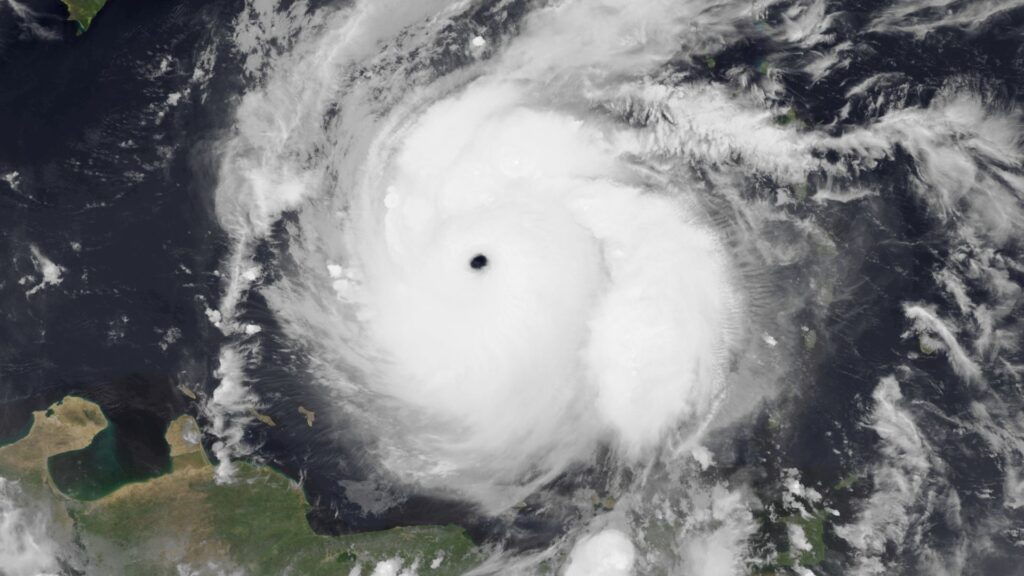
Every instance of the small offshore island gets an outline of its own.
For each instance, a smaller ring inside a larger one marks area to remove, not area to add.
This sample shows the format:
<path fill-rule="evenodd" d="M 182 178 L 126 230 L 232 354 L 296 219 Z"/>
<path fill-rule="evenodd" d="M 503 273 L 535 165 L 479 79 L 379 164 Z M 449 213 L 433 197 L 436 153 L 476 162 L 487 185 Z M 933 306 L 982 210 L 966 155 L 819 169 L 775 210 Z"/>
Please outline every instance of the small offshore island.
<path fill-rule="evenodd" d="M 265 467 L 240 462 L 236 483 L 216 484 L 213 467 L 198 441 L 200 429 L 192 418 L 184 415 L 170 424 L 165 437 L 170 448 L 171 466 L 164 474 L 148 479 L 111 485 L 112 471 L 100 470 L 104 491 L 87 490 L 87 501 L 67 495 L 65 481 L 56 481 L 49 471 L 70 454 L 104 450 L 94 445 L 110 427 L 98 405 L 71 395 L 45 411 L 35 412 L 32 427 L 23 438 L 0 448 L 0 476 L 18 482 L 29 497 L 49 509 L 53 532 L 68 535 L 84 552 L 88 573 L 158 576 L 242 571 L 249 575 L 277 575 L 289 573 L 307 575 L 370 574 L 382 562 L 396 571 L 401 567 L 423 575 L 459 575 L 481 561 L 480 553 L 462 529 L 455 526 L 420 526 L 336 537 L 317 535 L 309 526 L 304 515 L 310 508 L 301 489 L 284 475 Z M 87 464 L 78 470 L 87 485 L 92 471 Z"/>
<path fill-rule="evenodd" d="M 69 14 L 68 20 L 76 23 L 78 29 L 76 34 L 80 35 L 87 31 L 95 17 L 106 4 L 108 0 L 60 0 L 67 6 Z"/>

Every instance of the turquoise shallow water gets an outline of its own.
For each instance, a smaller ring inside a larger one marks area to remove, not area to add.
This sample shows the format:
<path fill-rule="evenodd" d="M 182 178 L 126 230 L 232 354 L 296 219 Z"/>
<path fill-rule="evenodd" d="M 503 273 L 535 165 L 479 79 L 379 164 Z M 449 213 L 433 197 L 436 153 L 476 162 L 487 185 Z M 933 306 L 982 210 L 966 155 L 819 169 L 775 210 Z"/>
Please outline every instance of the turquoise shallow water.
<path fill-rule="evenodd" d="M 119 429 L 114 423 L 110 423 L 105 429 L 96 434 L 91 443 L 83 449 L 56 454 L 48 459 L 48 470 L 57 488 L 67 495 L 80 500 L 96 500 L 109 494 L 128 483 L 144 481 L 170 472 L 171 467 L 169 458 L 164 466 L 138 462 L 122 457 L 118 435 Z"/>

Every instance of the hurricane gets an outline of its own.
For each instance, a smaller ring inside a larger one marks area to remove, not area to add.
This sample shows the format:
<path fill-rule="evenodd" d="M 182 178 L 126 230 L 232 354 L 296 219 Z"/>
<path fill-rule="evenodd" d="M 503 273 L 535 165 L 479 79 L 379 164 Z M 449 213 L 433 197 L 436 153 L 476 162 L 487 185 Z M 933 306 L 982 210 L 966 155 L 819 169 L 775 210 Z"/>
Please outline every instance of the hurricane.
<path fill-rule="evenodd" d="M 221 273 L 222 298 L 207 314 L 223 333 L 216 387 L 204 408 L 223 480 L 230 481 L 233 461 L 260 451 L 252 404 L 269 406 L 299 379 L 332 427 L 325 435 L 347 477 L 336 486 L 355 517 L 385 519 L 426 502 L 447 502 L 474 521 L 490 555 L 476 574 L 532 574 L 552 565 L 565 574 L 744 574 L 768 546 L 758 523 L 787 506 L 815 519 L 822 495 L 790 467 L 776 466 L 778 510 L 762 494 L 766 480 L 751 471 L 754 422 L 785 431 L 787 418 L 762 407 L 830 397 L 815 382 L 857 372 L 868 392 L 840 401 L 858 407 L 857 430 L 875 433 L 883 447 L 875 460 L 853 458 L 875 489 L 840 520 L 852 574 L 886 573 L 896 549 L 903 566 L 953 566 L 980 552 L 967 540 L 904 551 L 904 531 L 924 528 L 947 493 L 942 452 L 906 411 L 899 383 L 917 388 L 930 370 L 947 370 L 983 420 L 981 440 L 1001 457 L 1008 511 L 1019 508 L 1023 441 L 1012 383 L 1019 382 L 1019 247 L 1024 218 L 1021 117 L 1011 89 L 969 69 L 932 76 L 864 66 L 882 57 L 882 38 L 907 44 L 953 29 L 973 38 L 972 24 L 1021 12 L 1014 2 L 926 3 L 876 9 L 865 20 L 827 2 L 593 1 L 434 1 L 267 5 L 251 2 L 233 32 L 250 86 L 239 100 L 232 127 L 218 140 L 215 211 L 231 242 Z M 892 349 L 912 343 L 899 358 L 882 361 L 861 350 L 884 327 Z M 898 283 L 913 270 L 935 284 L 928 292 L 908 279 L 904 295 L 882 298 L 871 287 Z M 944 521 L 997 528 L 1010 517 L 997 510 L 962 519 Z M 792 520 L 786 536 L 796 550 L 813 550 L 803 523 Z M 887 312 L 867 325 L 849 320 L 862 311 Z M 287 360 L 290 377 L 271 376 L 264 368 Z M 927 245 L 928 260 L 899 251 Z M 828 364 L 838 371 L 827 377 L 808 368 Z M 982 294 L 999 295 L 1003 304 L 982 304 Z M 819 433 L 846 435 L 825 423 Z M 850 355 L 827 359 L 826 348 Z"/>
<path fill-rule="evenodd" d="M 536 41 L 546 45 L 554 34 L 582 36 L 594 43 L 587 59 L 605 54 L 616 68 L 643 66 L 652 55 L 641 37 L 635 47 L 605 46 L 585 20 L 593 7 L 573 6 L 552 11 L 553 19 L 526 38 L 512 40 L 486 71 L 462 71 L 414 90 L 383 110 L 375 126 L 348 133 L 344 112 L 322 135 L 332 148 L 311 165 L 292 164 L 285 149 L 267 165 L 244 154 L 228 167 L 248 186 L 243 197 L 261 211 L 311 199 L 317 212 L 298 224 L 303 236 L 315 234 L 293 254 L 303 273 L 285 278 L 269 300 L 299 340 L 310 325 L 338 346 L 325 346 L 333 367 L 358 372 L 344 383 L 370 416 L 358 415 L 381 441 L 377 452 L 386 469 L 419 484 L 464 488 L 488 506 L 508 506 L 524 496 L 521 490 L 548 481 L 605 442 L 628 461 L 648 456 L 680 421 L 701 422 L 724 390 L 724 367 L 742 315 L 734 270 L 709 210 L 692 191 L 693 182 L 642 161 L 662 145 L 634 126 L 615 124 L 613 115 L 592 110 L 611 87 L 584 62 L 536 59 Z M 661 6 L 638 9 L 617 6 L 625 35 L 647 30 L 670 39 L 674 29 L 658 30 Z M 382 8 L 359 8 L 340 17 L 357 23 Z M 368 106 L 361 95 L 342 96 L 341 108 Z M 329 48 L 343 61 L 349 55 L 332 36 Z M 535 80 L 551 75 L 558 79 L 555 88 Z M 239 198 L 227 195 L 231 219 Z M 300 134 L 288 131 L 281 146 Z M 328 187 L 314 200 L 316 186 Z M 252 106 L 272 105 L 253 98 Z"/>

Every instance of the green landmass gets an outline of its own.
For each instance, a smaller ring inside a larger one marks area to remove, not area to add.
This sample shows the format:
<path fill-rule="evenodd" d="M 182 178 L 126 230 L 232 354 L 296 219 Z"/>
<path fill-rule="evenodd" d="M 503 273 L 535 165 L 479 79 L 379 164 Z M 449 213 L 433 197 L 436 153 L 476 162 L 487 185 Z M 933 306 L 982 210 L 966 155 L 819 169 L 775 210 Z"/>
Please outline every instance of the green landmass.
<path fill-rule="evenodd" d="M 804 332 L 803 338 L 804 342 L 804 345 L 807 350 L 812 350 L 815 346 L 817 342 L 817 334 L 813 329 L 809 329 Z"/>
<path fill-rule="evenodd" d="M 819 509 L 811 512 L 809 516 L 798 514 L 777 518 L 766 515 L 762 516 L 762 521 L 773 525 L 777 522 L 784 526 L 789 525 L 799 526 L 811 548 L 805 550 L 791 549 L 784 549 L 764 557 L 759 561 L 755 561 L 749 568 L 748 576 L 781 576 L 799 573 L 798 568 L 809 569 L 822 563 L 825 559 L 828 551 L 825 541 L 825 525 L 829 516 L 827 511 Z"/>
<path fill-rule="evenodd" d="M 68 20 L 76 23 L 78 29 L 76 34 L 80 35 L 88 30 L 93 20 L 107 2 L 107 0 L 61 0 L 66 6 L 69 13 Z"/>
<path fill-rule="evenodd" d="M 858 473 L 852 473 L 845 477 L 840 480 L 834 487 L 835 490 L 845 490 L 850 488 L 859 481 L 862 477 L 862 475 Z"/>
<path fill-rule="evenodd" d="M 48 499 L 56 525 L 66 527 L 89 554 L 90 565 L 101 573 L 147 576 L 179 576 L 181 565 L 200 574 L 204 570 L 230 573 L 239 569 L 250 575 L 345 575 L 359 565 L 367 575 L 378 562 L 399 557 L 406 568 L 416 564 L 421 575 L 460 575 L 480 561 L 480 554 L 462 528 L 455 526 L 402 527 L 386 531 L 332 537 L 313 533 L 305 517 L 310 508 L 302 490 L 284 475 L 265 467 L 239 462 L 235 483 L 217 484 L 214 469 L 200 445 L 186 439 L 199 437 L 195 420 L 184 415 L 169 426 L 166 434 L 172 465 L 166 474 L 144 481 L 126 484 L 94 500 L 80 500 L 60 491 L 50 474 L 47 462 L 51 457 L 88 448 L 109 425 L 97 405 L 71 396 L 46 411 L 34 413 L 35 424 L 24 439 L 0 448 L 0 475 L 21 481 L 37 498 Z"/>
<path fill-rule="evenodd" d="M 792 551 L 781 552 L 776 562 L 780 566 L 791 566 L 798 565 L 804 567 L 814 566 L 822 562 L 825 558 L 826 549 L 824 539 L 824 524 L 827 516 L 825 511 L 818 511 L 808 518 L 799 515 L 795 515 L 783 518 L 784 523 L 797 525 L 802 529 L 811 549 L 799 551 L 795 556 Z"/>

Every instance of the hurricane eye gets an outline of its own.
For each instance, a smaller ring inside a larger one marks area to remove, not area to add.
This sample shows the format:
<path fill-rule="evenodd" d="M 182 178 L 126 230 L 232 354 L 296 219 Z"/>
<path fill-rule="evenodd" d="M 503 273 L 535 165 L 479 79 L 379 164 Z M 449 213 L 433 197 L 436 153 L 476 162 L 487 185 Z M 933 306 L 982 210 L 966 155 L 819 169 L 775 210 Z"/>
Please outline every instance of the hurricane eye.
<path fill-rule="evenodd" d="M 481 254 L 477 254 L 471 259 L 469 263 L 471 268 L 475 270 L 481 270 L 488 265 L 488 259 L 485 255 Z"/>

